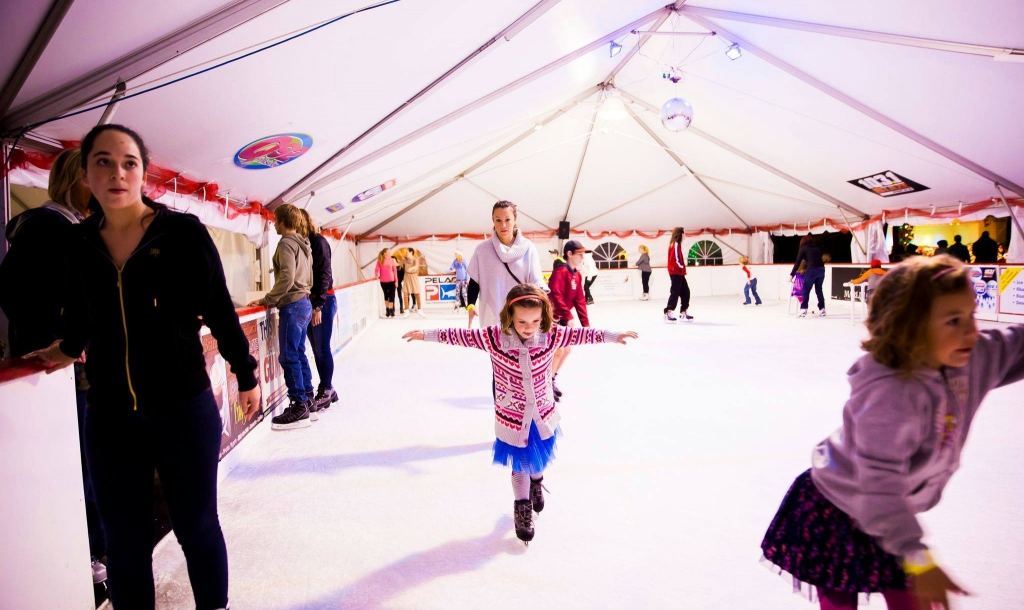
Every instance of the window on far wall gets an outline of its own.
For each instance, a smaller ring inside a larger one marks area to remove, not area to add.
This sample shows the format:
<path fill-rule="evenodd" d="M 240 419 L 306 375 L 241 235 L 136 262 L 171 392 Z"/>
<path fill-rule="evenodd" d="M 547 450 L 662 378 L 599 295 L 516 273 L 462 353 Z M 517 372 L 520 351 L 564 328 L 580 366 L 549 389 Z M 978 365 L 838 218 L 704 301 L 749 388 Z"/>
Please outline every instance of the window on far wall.
<path fill-rule="evenodd" d="M 720 246 L 712 240 L 702 240 L 693 244 L 689 250 L 687 258 L 687 265 L 694 266 L 723 265 L 723 255 Z"/>
<path fill-rule="evenodd" d="M 593 252 L 593 257 L 598 269 L 623 269 L 628 268 L 627 252 L 619 245 L 612 242 L 606 242 L 597 246 Z"/>

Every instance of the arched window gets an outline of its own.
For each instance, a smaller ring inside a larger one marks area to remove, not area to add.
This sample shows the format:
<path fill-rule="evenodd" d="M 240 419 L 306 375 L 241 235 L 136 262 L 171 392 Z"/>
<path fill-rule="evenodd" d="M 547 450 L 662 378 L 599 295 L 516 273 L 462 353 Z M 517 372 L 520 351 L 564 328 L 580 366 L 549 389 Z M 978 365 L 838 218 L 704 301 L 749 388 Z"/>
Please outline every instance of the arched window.
<path fill-rule="evenodd" d="M 723 265 L 723 256 L 722 251 L 718 244 L 711 240 L 702 240 L 693 244 L 689 250 L 687 260 L 687 264 L 693 266 Z"/>
<path fill-rule="evenodd" d="M 628 263 L 626 251 L 618 244 L 611 242 L 606 242 L 597 246 L 593 252 L 594 261 L 599 269 L 623 269 L 628 268 Z"/>

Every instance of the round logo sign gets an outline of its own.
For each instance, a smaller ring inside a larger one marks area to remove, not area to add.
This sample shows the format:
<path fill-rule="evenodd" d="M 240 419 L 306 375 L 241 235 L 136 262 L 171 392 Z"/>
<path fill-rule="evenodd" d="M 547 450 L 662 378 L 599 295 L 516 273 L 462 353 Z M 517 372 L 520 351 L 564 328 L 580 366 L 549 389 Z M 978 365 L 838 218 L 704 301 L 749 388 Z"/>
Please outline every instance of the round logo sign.
<path fill-rule="evenodd" d="M 278 134 L 259 139 L 246 145 L 239 150 L 234 157 L 234 162 L 239 168 L 254 170 L 259 170 L 273 168 L 287 163 L 306 153 L 312 145 L 312 138 L 305 134 Z"/>

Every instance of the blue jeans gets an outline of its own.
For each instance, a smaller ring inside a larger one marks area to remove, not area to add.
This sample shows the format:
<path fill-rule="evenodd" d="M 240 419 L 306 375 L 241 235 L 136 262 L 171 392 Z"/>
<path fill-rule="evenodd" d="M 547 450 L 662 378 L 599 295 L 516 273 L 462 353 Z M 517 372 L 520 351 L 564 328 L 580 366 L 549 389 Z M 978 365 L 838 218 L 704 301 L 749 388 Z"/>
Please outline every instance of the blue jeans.
<path fill-rule="evenodd" d="M 289 397 L 302 401 L 314 395 L 311 372 L 305 350 L 307 330 L 312 314 L 312 309 L 309 299 L 305 297 L 297 301 L 279 308 L 279 358 Z"/>
<path fill-rule="evenodd" d="M 334 320 L 337 310 L 337 298 L 333 295 L 329 295 L 321 309 L 321 323 L 317 326 L 313 326 L 311 322 L 306 330 L 313 349 L 315 364 L 320 380 L 319 385 L 320 389 L 333 389 L 334 360 L 331 345 L 331 340 Z"/>
<path fill-rule="evenodd" d="M 750 293 L 752 292 L 755 300 L 756 304 L 760 305 L 762 302 L 758 294 L 756 289 L 757 283 L 757 278 L 751 278 L 747 284 L 744 287 L 745 304 L 751 304 Z"/>
<path fill-rule="evenodd" d="M 107 546 L 108 581 L 112 603 L 116 608 L 153 609 L 155 602 L 152 563 L 154 540 L 154 467 L 161 478 L 173 530 L 183 550 L 197 610 L 207 610 L 226 607 L 228 592 L 228 567 L 227 552 L 217 512 L 217 476 L 222 427 L 219 411 L 211 391 L 207 389 L 197 396 L 169 409 L 157 411 L 107 411 L 102 405 L 90 404 L 85 413 L 85 451 Z"/>
<path fill-rule="evenodd" d="M 801 309 L 806 310 L 809 306 L 809 301 L 812 285 L 814 288 L 818 303 L 818 311 L 825 310 L 825 304 L 823 292 L 823 283 L 825 275 L 825 268 L 814 268 L 807 271 L 804 278 L 803 299 L 801 305 Z"/>

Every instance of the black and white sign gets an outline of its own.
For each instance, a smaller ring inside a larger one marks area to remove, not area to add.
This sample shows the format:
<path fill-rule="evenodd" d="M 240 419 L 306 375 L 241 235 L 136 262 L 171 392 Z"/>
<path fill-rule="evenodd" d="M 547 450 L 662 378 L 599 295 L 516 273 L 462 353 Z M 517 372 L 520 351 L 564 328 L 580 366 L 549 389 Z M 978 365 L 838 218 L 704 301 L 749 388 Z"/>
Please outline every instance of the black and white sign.
<path fill-rule="evenodd" d="M 848 182 L 883 197 L 890 197 L 903 194 L 927 190 L 930 188 L 898 175 L 892 171 L 886 171 L 881 173 L 849 181 Z"/>

